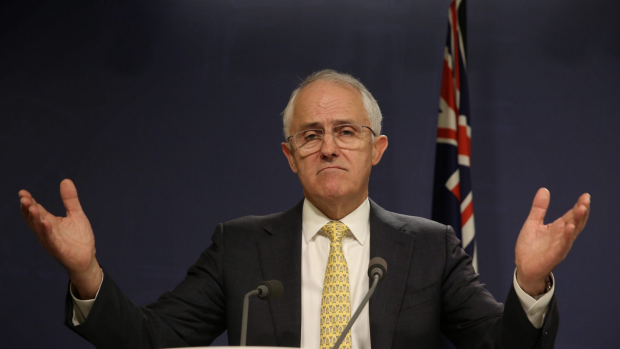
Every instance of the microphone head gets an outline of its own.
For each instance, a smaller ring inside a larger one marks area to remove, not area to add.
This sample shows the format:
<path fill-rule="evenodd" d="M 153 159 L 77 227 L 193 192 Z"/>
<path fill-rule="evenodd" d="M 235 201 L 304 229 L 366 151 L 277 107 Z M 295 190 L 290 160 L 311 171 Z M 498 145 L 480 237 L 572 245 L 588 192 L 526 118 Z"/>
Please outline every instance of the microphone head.
<path fill-rule="evenodd" d="M 368 274 L 371 279 L 374 278 L 374 275 L 379 275 L 379 280 L 383 279 L 387 273 L 387 263 L 383 258 L 379 257 L 375 257 L 370 260 Z"/>
<path fill-rule="evenodd" d="M 277 280 L 270 280 L 268 281 L 264 281 L 259 284 L 258 289 L 260 292 L 258 296 L 261 300 L 273 299 L 279 297 L 283 292 L 283 286 L 281 282 Z"/>

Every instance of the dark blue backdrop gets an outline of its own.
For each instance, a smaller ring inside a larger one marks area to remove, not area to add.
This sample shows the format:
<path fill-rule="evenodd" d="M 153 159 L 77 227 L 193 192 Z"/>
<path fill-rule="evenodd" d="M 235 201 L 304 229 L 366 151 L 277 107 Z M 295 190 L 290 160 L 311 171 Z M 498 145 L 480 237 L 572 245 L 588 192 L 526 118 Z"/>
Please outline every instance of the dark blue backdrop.
<path fill-rule="evenodd" d="M 176 284 L 205 247 L 216 224 L 245 214 L 265 214 L 286 209 L 302 198 L 301 188 L 280 151 L 281 123 L 279 115 L 298 79 L 317 69 L 331 68 L 356 74 L 376 96 L 385 115 L 384 132 L 391 142 L 386 155 L 371 177 L 370 197 L 389 210 L 430 217 L 435 133 L 448 0 L 386 1 L 102 1 L 4 2 L 0 11 L 0 198 L 0 292 L 2 319 L 0 347 L 91 348 L 89 344 L 62 326 L 67 274 L 43 249 L 21 219 L 17 191 L 25 187 L 55 214 L 63 213 L 57 185 L 65 176 L 74 179 L 96 235 L 98 258 L 134 302 L 145 305 Z M 468 27 L 473 139 L 472 170 L 481 278 L 501 301 L 509 288 L 514 267 L 514 243 L 537 187 L 547 186 L 553 195 L 549 216 L 556 218 L 573 205 L 580 192 L 592 193 L 592 212 L 588 226 L 565 261 L 555 272 L 562 319 L 556 348 L 614 348 L 619 346 L 617 291 L 619 287 L 617 251 L 620 240 L 613 217 L 620 211 L 618 183 L 618 84 L 620 76 L 619 2 L 608 0 L 495 1 L 485 0 L 469 3 Z"/>

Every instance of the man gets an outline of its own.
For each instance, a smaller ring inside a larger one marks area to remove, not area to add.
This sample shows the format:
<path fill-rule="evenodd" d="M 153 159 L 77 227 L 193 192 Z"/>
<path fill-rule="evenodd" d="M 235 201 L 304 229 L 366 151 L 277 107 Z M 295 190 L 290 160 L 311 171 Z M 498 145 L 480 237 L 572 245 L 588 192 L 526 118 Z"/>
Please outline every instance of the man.
<path fill-rule="evenodd" d="M 227 328 L 230 345 L 239 344 L 242 297 L 262 280 L 279 279 L 285 287 L 283 297 L 265 302 L 252 300 L 247 345 L 293 346 L 330 348 L 369 287 L 366 271 L 370 257 L 385 257 L 389 267 L 388 275 L 346 338 L 342 348 L 437 348 L 439 331 L 443 332 L 460 348 L 527 348 L 552 347 L 559 322 L 551 272 L 565 257 L 588 219 L 590 196 L 583 194 L 572 209 L 551 224 L 543 225 L 543 219 L 550 200 L 548 190 L 542 189 L 536 194 L 531 212 L 520 233 L 515 250 L 516 271 L 513 284 L 503 308 L 479 283 L 468 256 L 460 248 L 451 228 L 424 219 L 396 214 L 384 210 L 368 198 L 368 185 L 371 168 L 379 163 L 388 144 L 387 137 L 380 134 L 381 114 L 375 99 L 360 82 L 348 75 L 326 70 L 310 75 L 292 95 L 283 114 L 285 138 L 282 149 L 293 172 L 297 174 L 303 187 L 305 199 L 289 211 L 262 217 L 244 217 L 218 226 L 213 236 L 213 243 L 201 256 L 181 284 L 148 307 L 137 307 L 127 300 L 108 274 L 104 275 L 96 259 L 92 229 L 79 203 L 75 187 L 69 179 L 61 182 L 61 196 L 67 210 L 67 218 L 51 216 L 26 190 L 20 191 L 22 211 L 27 222 L 45 248 L 68 269 L 71 280 L 71 291 L 67 298 L 67 325 L 98 347 L 120 348 L 165 347 L 209 344 Z"/>

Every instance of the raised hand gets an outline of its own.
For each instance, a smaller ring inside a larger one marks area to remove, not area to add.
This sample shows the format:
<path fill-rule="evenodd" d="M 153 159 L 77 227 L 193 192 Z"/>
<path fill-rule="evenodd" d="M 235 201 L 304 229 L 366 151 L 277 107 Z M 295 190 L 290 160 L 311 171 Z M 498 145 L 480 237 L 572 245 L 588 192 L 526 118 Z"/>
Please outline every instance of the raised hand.
<path fill-rule="evenodd" d="M 79 201 L 76 188 L 71 180 L 66 179 L 61 182 L 60 189 L 60 194 L 66 210 L 66 217 L 57 217 L 50 213 L 32 197 L 28 191 L 24 190 L 19 191 L 22 213 L 30 229 L 34 231 L 43 247 L 67 269 L 70 275 L 72 283 L 83 299 L 94 298 L 101 282 L 101 270 L 95 256 L 95 239 L 90 223 L 83 211 Z"/>
<path fill-rule="evenodd" d="M 590 194 L 581 195 L 574 207 L 552 223 L 545 225 L 543 221 L 550 201 L 550 193 L 546 188 L 540 188 L 536 195 L 529 215 L 520 232 L 515 249 L 515 261 L 517 268 L 517 280 L 521 288 L 530 295 L 535 296 L 544 292 L 546 284 L 546 279 L 551 272 L 566 256 L 570 250 L 574 241 L 585 227 L 590 211 Z"/>

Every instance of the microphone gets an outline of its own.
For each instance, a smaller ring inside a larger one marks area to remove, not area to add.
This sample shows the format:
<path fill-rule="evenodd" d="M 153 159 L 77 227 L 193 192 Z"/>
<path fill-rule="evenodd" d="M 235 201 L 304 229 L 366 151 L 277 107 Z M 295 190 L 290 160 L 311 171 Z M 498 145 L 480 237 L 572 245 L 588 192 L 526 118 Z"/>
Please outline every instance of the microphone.
<path fill-rule="evenodd" d="M 387 264 L 385 260 L 383 258 L 379 257 L 375 257 L 370 261 L 369 266 L 368 274 L 370 278 L 375 278 L 373 277 L 378 274 L 379 280 L 382 280 L 387 272 Z"/>
<path fill-rule="evenodd" d="M 263 300 L 273 299 L 279 297 L 283 292 L 283 286 L 281 282 L 277 280 L 270 280 L 268 281 L 264 281 L 260 283 L 256 290 L 256 291 L 260 292 L 256 295 Z"/>
<path fill-rule="evenodd" d="M 249 297 L 256 295 L 263 300 L 273 299 L 279 297 L 283 292 L 283 286 L 281 282 L 277 280 L 270 280 L 261 282 L 256 289 L 249 292 L 245 295 L 244 299 L 242 321 L 241 335 L 240 342 L 240 346 L 246 346 L 247 330 L 248 315 L 249 305 Z"/>
<path fill-rule="evenodd" d="M 379 280 L 382 280 L 386 276 L 387 272 L 387 262 L 383 258 L 379 257 L 375 257 L 370 260 L 368 271 L 368 274 L 371 279 L 373 279 L 373 283 L 366 295 L 363 299 L 361 303 L 358 307 L 345 328 L 341 333 L 338 339 L 332 349 L 338 349 L 349 331 L 360 314 L 362 310 L 374 293 Z"/>

